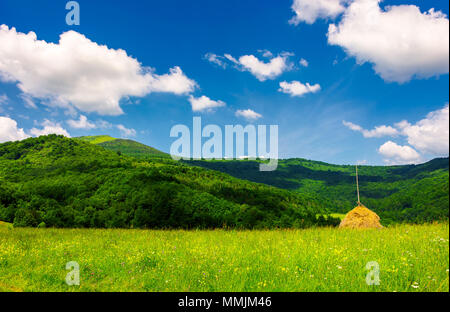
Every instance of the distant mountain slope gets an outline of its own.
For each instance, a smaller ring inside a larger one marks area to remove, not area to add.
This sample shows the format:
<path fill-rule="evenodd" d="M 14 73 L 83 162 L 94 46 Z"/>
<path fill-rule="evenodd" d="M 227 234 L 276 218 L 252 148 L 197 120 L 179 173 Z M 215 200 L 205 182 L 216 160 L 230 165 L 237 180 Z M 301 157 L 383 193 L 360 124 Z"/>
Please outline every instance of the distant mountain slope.
<path fill-rule="evenodd" d="M 43 222 L 46 226 L 63 227 L 137 227 L 160 228 L 213 228 L 217 227 L 248 228 L 307 227 L 315 225 L 336 224 L 337 220 L 316 217 L 325 212 L 321 200 L 314 195 L 299 194 L 269 186 L 235 178 L 223 173 L 183 164 L 168 158 L 158 158 L 142 160 L 117 153 L 79 139 L 69 139 L 62 136 L 51 135 L 0 144 L 0 220 L 13 223 L 17 226 L 36 226 Z"/>
<path fill-rule="evenodd" d="M 56 135 L 0 144 L 0 220 L 26 225 L 42 221 L 51 226 L 124 227 L 215 227 L 224 225 L 243 228 L 262 227 L 302 227 L 336 221 L 316 220 L 316 216 L 329 212 L 336 213 L 345 213 L 352 209 L 356 200 L 354 166 L 333 165 L 322 162 L 299 159 L 280 160 L 276 172 L 259 172 L 257 161 L 193 161 L 175 162 L 166 154 L 140 143 L 130 140 L 116 139 L 109 136 L 97 136 L 66 139 Z M 394 222 L 418 222 L 448 219 L 449 191 L 449 158 L 441 158 L 419 165 L 397 166 L 359 166 L 361 201 L 380 215 L 384 225 Z"/>
<path fill-rule="evenodd" d="M 107 135 L 99 135 L 97 136 L 84 136 L 76 138 L 74 139 L 78 139 L 94 144 L 99 144 L 104 142 L 113 141 L 117 139 Z"/>
<path fill-rule="evenodd" d="M 169 157 L 171 156 L 152 147 L 146 145 L 132 140 L 127 139 L 123 139 L 113 138 L 109 136 L 105 135 L 99 136 L 88 136 L 75 138 L 77 139 L 85 141 L 104 147 L 104 148 L 115 152 L 119 152 L 125 155 L 143 159 L 147 158 L 162 157 Z"/>
<path fill-rule="evenodd" d="M 449 158 L 439 158 L 420 165 L 390 166 L 359 166 L 359 172 L 360 190 L 363 203 L 384 217 L 385 221 L 422 221 L 448 218 L 449 190 Z M 186 163 L 227 173 L 235 177 L 295 191 L 301 194 L 316 194 L 325 200 L 324 205 L 333 212 L 347 213 L 355 204 L 356 200 L 355 177 L 355 167 L 346 165 L 333 165 L 322 162 L 300 159 L 279 160 L 278 170 L 263 173 L 258 170 L 259 163 L 255 161 L 244 160 L 236 161 L 190 161 Z"/>
<path fill-rule="evenodd" d="M 449 188 L 449 158 L 438 158 L 423 164 L 398 166 L 360 166 L 359 170 L 361 198 L 362 202 L 382 216 L 385 223 L 404 221 L 415 222 L 429 221 L 439 219 L 448 219 Z M 300 194 L 315 198 L 320 201 L 322 207 L 331 212 L 340 213 L 346 213 L 354 207 L 356 200 L 355 177 L 355 169 L 353 165 L 336 165 L 298 158 L 280 160 L 277 170 L 269 172 L 260 172 L 258 168 L 260 162 L 247 160 L 199 161 L 185 161 L 184 163 L 227 173 L 237 178 L 269 185 L 293 191 Z M 91 142 L 101 140 L 99 145 L 111 150 L 142 159 L 151 159 L 157 157 L 169 157 L 169 155 L 158 151 L 153 154 L 153 148 L 130 140 L 115 139 L 105 140 L 104 135 L 95 140 L 90 137 Z"/>

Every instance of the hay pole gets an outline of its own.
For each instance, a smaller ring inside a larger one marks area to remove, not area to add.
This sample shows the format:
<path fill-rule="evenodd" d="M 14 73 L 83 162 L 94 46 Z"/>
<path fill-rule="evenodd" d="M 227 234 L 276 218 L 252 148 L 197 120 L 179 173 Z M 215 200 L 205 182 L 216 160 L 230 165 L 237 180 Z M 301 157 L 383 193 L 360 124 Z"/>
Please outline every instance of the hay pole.
<path fill-rule="evenodd" d="M 357 165 L 355 165 L 356 169 L 356 177 L 357 193 L 357 204 L 359 205 L 361 204 L 360 201 L 359 187 L 358 178 L 358 172 Z"/>

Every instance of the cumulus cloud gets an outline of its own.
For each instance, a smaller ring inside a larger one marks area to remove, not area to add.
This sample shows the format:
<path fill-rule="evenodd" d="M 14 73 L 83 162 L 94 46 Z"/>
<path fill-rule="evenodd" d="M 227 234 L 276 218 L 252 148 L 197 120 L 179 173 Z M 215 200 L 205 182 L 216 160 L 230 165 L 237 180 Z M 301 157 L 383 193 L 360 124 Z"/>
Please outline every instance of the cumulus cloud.
<path fill-rule="evenodd" d="M 394 146 L 391 141 L 386 142 L 384 147 L 379 149 L 380 154 L 386 157 L 391 157 L 389 153 L 395 153 L 406 155 L 401 158 L 401 156 L 392 154 L 393 162 L 408 161 L 415 158 L 415 162 L 427 156 L 436 157 L 449 155 L 449 106 L 447 103 L 443 108 L 429 113 L 426 117 L 413 124 L 405 120 L 397 123 L 392 127 L 384 125 L 378 126 L 371 130 L 367 130 L 356 124 L 343 120 L 343 124 L 351 130 L 361 132 L 365 138 L 377 138 L 385 136 L 398 137 L 404 137 L 410 146 Z M 416 154 L 421 157 L 412 158 Z M 389 158 L 385 161 L 389 162 Z"/>
<path fill-rule="evenodd" d="M 68 123 L 70 127 L 77 129 L 93 129 L 97 127 L 94 123 L 89 122 L 86 116 L 82 115 L 81 114 L 78 120 L 68 120 L 67 123 Z"/>
<path fill-rule="evenodd" d="M 5 25 L 0 25 L 0 78 L 4 81 L 16 83 L 19 89 L 28 96 L 44 100 L 47 105 L 63 107 L 75 107 L 81 111 L 88 112 L 95 112 L 105 115 L 118 115 L 123 113 L 119 103 L 122 98 L 132 96 L 141 97 L 151 92 L 165 92 L 177 94 L 187 94 L 193 91 L 197 86 L 196 82 L 188 78 L 179 67 L 171 68 L 168 74 L 158 75 L 151 69 L 144 67 L 135 59 L 127 55 L 126 51 L 119 49 L 111 49 L 104 45 L 100 45 L 90 40 L 83 35 L 74 31 L 69 31 L 62 34 L 58 43 L 48 43 L 38 39 L 35 32 L 21 33 Z"/>
<path fill-rule="evenodd" d="M 294 11 L 295 15 L 289 22 L 291 24 L 297 25 L 301 22 L 304 22 L 308 24 L 313 24 L 318 18 L 322 19 L 335 18 L 339 15 L 345 11 L 345 4 L 350 1 L 346 0 L 294 0 L 291 8 Z"/>
<path fill-rule="evenodd" d="M 449 69 L 449 20 L 442 12 L 432 9 L 422 13 L 416 5 L 408 5 L 388 6 L 381 10 L 379 4 L 380 0 L 356 0 L 347 8 L 343 17 L 337 25 L 333 24 L 329 25 L 328 34 L 328 44 L 342 46 L 348 55 L 356 58 L 357 62 L 361 64 L 367 62 L 373 64 L 374 71 L 386 81 L 403 83 L 408 81 L 414 77 L 419 78 L 426 78 L 448 73 Z"/>
<path fill-rule="evenodd" d="M 279 76 L 284 72 L 292 69 L 292 65 L 288 61 L 288 57 L 293 54 L 287 53 L 282 54 L 272 58 L 267 62 L 262 61 L 253 55 L 244 55 L 239 58 L 239 63 L 243 69 L 248 71 L 254 75 L 258 80 L 263 81 L 269 79 L 273 79 Z"/>
<path fill-rule="evenodd" d="M 262 115 L 250 109 L 245 109 L 247 110 L 237 110 L 235 114 L 238 117 L 243 117 L 248 120 L 256 120 L 262 117 Z"/>
<path fill-rule="evenodd" d="M 30 129 L 29 133 L 25 132 L 23 128 L 19 128 L 16 121 L 8 117 L 0 116 L 0 143 L 8 141 L 16 141 L 25 139 L 31 136 L 37 136 L 53 134 L 63 135 L 67 137 L 70 137 L 69 133 L 63 128 L 60 123 L 54 122 L 46 119 L 39 125 L 43 128 L 35 128 Z"/>
<path fill-rule="evenodd" d="M 182 71 L 180 67 L 176 66 L 170 69 L 168 74 L 159 75 L 151 74 L 149 80 L 150 81 L 149 88 L 150 92 L 161 92 L 177 94 L 177 95 L 188 94 L 194 91 L 194 89 L 198 86 L 196 82 L 188 78 Z"/>
<path fill-rule="evenodd" d="M 60 123 L 54 122 L 47 119 L 45 119 L 40 125 L 43 127 L 40 129 L 36 128 L 32 128 L 29 133 L 33 136 L 39 136 L 53 134 L 62 135 L 70 138 L 70 134 L 62 127 Z"/>
<path fill-rule="evenodd" d="M 310 85 L 309 83 L 304 84 L 298 81 L 294 81 L 290 82 L 282 81 L 284 82 L 280 82 L 280 88 L 278 91 L 288 94 L 292 96 L 301 96 L 308 93 L 314 93 L 318 92 L 321 88 L 319 84 Z"/>
<path fill-rule="evenodd" d="M 115 127 L 120 131 L 122 137 L 135 137 L 136 135 L 136 130 L 131 128 L 127 128 L 121 124 L 120 124 Z"/>
<path fill-rule="evenodd" d="M 208 97 L 203 95 L 203 96 L 196 98 L 192 96 L 189 97 L 189 101 L 191 104 L 192 110 L 195 112 L 207 111 L 211 111 L 214 108 L 225 106 L 226 104 L 225 102 L 218 100 L 219 101 L 212 100 Z"/>
<path fill-rule="evenodd" d="M 407 137 L 408 143 L 423 153 L 431 154 L 437 156 L 449 156 L 449 105 L 447 104 L 444 108 L 431 112 L 423 119 L 413 125 L 406 121 L 401 122 L 396 124 L 396 127 L 398 127 L 403 135 Z"/>
<path fill-rule="evenodd" d="M 224 54 L 222 57 L 211 53 L 207 53 L 213 61 L 209 60 L 213 63 L 220 64 L 227 64 L 223 62 L 228 62 L 234 64 L 236 68 L 242 71 L 248 71 L 260 81 L 264 81 L 268 79 L 274 79 L 283 73 L 290 70 L 295 66 L 289 61 L 289 57 L 293 55 L 292 53 L 286 52 L 281 53 L 275 57 L 270 51 L 264 50 L 260 50 L 264 57 L 268 59 L 268 61 L 261 60 L 253 55 L 243 55 L 237 59 L 229 54 Z"/>
<path fill-rule="evenodd" d="M 407 145 L 403 146 L 397 144 L 391 141 L 388 141 L 379 147 L 378 151 L 381 155 L 385 157 L 385 161 L 387 164 L 394 165 L 417 163 L 421 161 L 421 156 L 414 149 Z"/>
<path fill-rule="evenodd" d="M 18 128 L 17 126 L 17 122 L 11 118 L 7 117 L 0 116 L 0 143 L 6 142 L 9 141 L 15 141 L 24 139 L 29 137 L 22 128 Z"/>
<path fill-rule="evenodd" d="M 351 122 L 343 121 L 343 125 L 354 131 L 357 131 L 362 133 L 365 138 L 377 138 L 385 136 L 395 136 L 399 135 L 400 132 L 396 129 L 390 126 L 380 125 L 382 126 L 377 126 L 373 129 L 372 130 L 368 130 L 364 129 L 360 126 Z"/>

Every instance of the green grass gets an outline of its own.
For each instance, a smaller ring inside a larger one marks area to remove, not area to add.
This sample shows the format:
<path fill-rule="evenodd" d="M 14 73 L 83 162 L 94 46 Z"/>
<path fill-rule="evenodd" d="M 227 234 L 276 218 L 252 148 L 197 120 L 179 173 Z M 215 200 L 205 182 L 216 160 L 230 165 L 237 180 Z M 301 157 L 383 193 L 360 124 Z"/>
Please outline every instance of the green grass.
<path fill-rule="evenodd" d="M 0 222 L 0 228 L 12 228 L 13 226 L 12 224 L 7 222 L 1 221 Z"/>
<path fill-rule="evenodd" d="M 99 145 L 108 150 L 116 152 L 120 152 L 125 155 L 142 159 L 152 158 L 150 159 L 159 158 L 170 158 L 170 155 L 163 152 L 154 148 L 138 142 L 132 140 L 126 139 L 122 139 L 114 138 L 108 135 L 100 135 L 96 136 L 85 136 L 74 138 L 77 140 L 85 141 L 95 145 Z"/>
<path fill-rule="evenodd" d="M 5 291 L 444 291 L 449 292 L 449 224 L 401 225 L 380 230 L 341 230 L 334 228 L 321 228 L 302 230 L 240 231 L 215 230 L 211 231 L 174 231 L 102 229 L 41 229 L 0 227 L 0 290 Z M 66 271 L 65 266 L 68 261 L 77 261 L 80 266 L 80 286 L 68 286 L 65 282 Z M 378 261 L 380 268 L 380 285 L 366 285 L 365 278 L 367 273 L 365 266 L 368 261 Z"/>
<path fill-rule="evenodd" d="M 116 140 L 117 139 L 107 135 L 101 135 L 97 136 L 84 136 L 76 138 L 74 139 L 80 139 L 78 140 L 86 141 L 93 144 L 98 144 L 106 142 L 108 142 Z"/>
<path fill-rule="evenodd" d="M 116 140 L 99 143 L 95 143 L 98 145 L 103 147 L 108 150 L 116 152 L 120 152 L 125 155 L 142 159 L 158 157 L 167 158 L 171 156 L 154 148 L 140 143 L 132 140 L 124 139 L 114 139 Z"/>

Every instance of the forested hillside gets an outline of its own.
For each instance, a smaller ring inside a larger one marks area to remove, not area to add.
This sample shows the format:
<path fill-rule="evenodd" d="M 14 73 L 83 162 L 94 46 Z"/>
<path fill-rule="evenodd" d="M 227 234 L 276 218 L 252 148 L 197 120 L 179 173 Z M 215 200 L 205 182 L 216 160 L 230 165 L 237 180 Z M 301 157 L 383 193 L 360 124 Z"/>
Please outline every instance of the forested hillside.
<path fill-rule="evenodd" d="M 419 222 L 448 219 L 449 208 L 449 158 L 439 158 L 423 164 L 417 165 L 391 166 L 358 166 L 361 200 L 365 205 L 379 214 L 384 223 L 407 221 L 412 222 Z M 295 191 L 299 194 L 317 194 L 329 210 L 340 213 L 345 213 L 354 207 L 356 201 L 355 166 L 335 165 L 302 159 L 279 160 L 278 170 L 263 173 L 258 170 L 259 163 L 255 161 L 189 161 L 190 164 L 224 172 L 236 177 Z"/>
<path fill-rule="evenodd" d="M 361 197 L 362 202 L 381 216 L 384 224 L 396 222 L 425 222 L 437 220 L 448 219 L 449 213 L 449 158 L 438 158 L 423 164 L 417 165 L 389 166 L 359 166 L 359 177 Z M 322 162 L 297 158 L 293 159 L 279 160 L 278 170 L 267 172 L 259 172 L 259 162 L 246 160 L 200 161 L 188 161 L 184 163 L 227 173 L 237 178 L 265 184 L 293 191 L 300 194 L 316 198 L 324 209 L 331 212 L 346 213 L 354 207 L 356 202 L 355 175 L 355 167 L 351 165 L 334 165 Z M 122 140 L 104 136 L 89 137 L 91 142 L 97 144 L 114 151 L 120 151 L 124 154 L 144 159 L 154 158 L 156 154 L 151 150 L 136 148 L 143 144 L 129 140 Z"/>
<path fill-rule="evenodd" d="M 321 199 L 312 194 L 300 194 L 262 184 L 237 179 L 226 174 L 176 162 L 169 158 L 141 159 L 130 157 L 78 139 L 69 139 L 62 136 L 51 135 L 0 144 L 0 220 L 10 222 L 17 226 L 92 227 L 117 227 L 172 228 L 201 228 L 226 227 L 244 228 L 307 227 L 316 225 L 337 224 L 338 220 L 330 218 L 316 217 L 325 212 Z M 100 138 L 93 138 L 95 144 Z"/>

